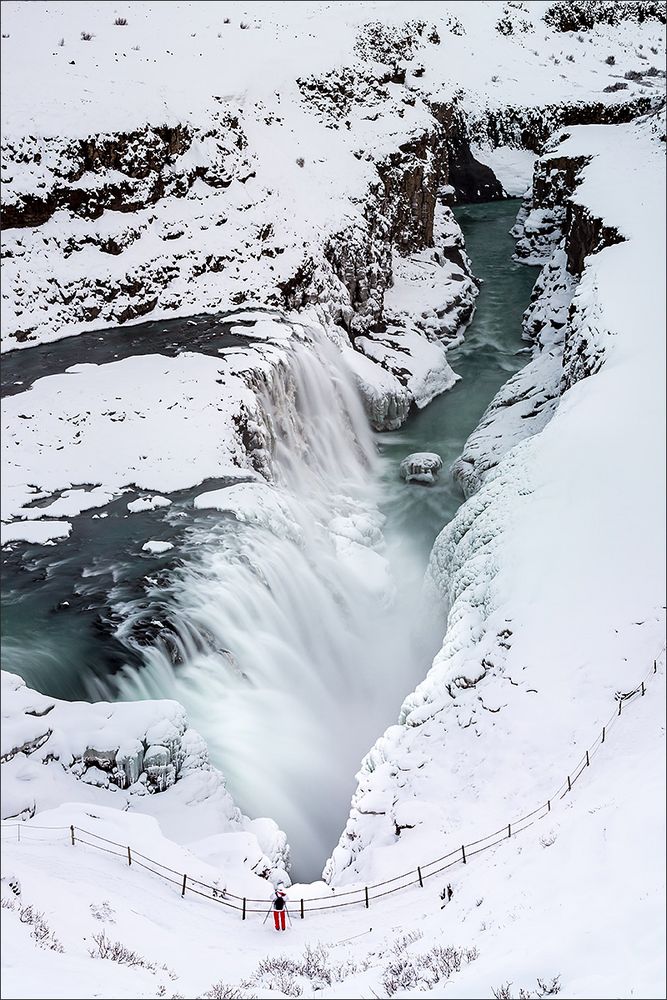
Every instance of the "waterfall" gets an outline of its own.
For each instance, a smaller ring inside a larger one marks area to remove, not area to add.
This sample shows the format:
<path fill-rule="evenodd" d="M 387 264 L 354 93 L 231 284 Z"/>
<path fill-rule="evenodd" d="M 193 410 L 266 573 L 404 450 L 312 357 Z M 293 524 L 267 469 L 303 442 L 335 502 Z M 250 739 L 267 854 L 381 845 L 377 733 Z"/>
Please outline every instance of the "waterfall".
<path fill-rule="evenodd" d="M 185 705 L 192 723 L 208 741 L 213 762 L 225 772 L 230 790 L 245 813 L 272 816 L 288 834 L 295 878 L 316 879 L 345 822 L 360 760 L 378 735 L 397 719 L 402 698 L 426 672 L 438 637 L 410 625 L 418 621 L 419 568 L 389 549 L 382 534 L 383 517 L 377 508 L 378 454 L 358 392 L 339 352 L 327 341 L 314 343 L 291 340 L 286 361 L 275 366 L 259 396 L 272 460 L 273 482 L 244 484 L 221 491 L 234 500 L 218 514 L 197 519 L 187 530 L 186 560 L 156 597 L 168 606 L 175 633 L 141 649 L 142 666 L 124 669 L 116 685 L 122 698 L 172 697 Z M 142 609 L 124 605 L 121 639 Z"/>

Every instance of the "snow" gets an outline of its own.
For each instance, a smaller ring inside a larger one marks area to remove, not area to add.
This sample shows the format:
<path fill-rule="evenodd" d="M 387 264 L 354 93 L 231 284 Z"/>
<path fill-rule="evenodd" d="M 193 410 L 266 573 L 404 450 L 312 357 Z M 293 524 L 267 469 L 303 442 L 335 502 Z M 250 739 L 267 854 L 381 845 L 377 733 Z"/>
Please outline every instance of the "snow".
<path fill-rule="evenodd" d="M 283 306 L 282 286 L 313 261 L 316 266 L 311 296 L 333 305 L 342 291 L 325 258 L 328 246 L 367 231 L 364 204 L 378 181 L 375 165 L 434 127 L 430 107 L 460 95 L 461 107 L 474 123 L 507 106 L 534 108 L 592 100 L 604 106 L 662 93 L 665 81 L 658 76 L 625 81 L 624 72 L 664 68 L 662 27 L 653 23 L 590 31 L 581 44 L 574 34 L 552 32 L 539 19 L 544 7 L 533 3 L 527 18 L 533 30 L 504 37 L 494 27 L 505 5 L 421 4 L 289 2 L 252 7 L 230 0 L 225 17 L 212 4 L 127 5 L 127 26 L 117 27 L 106 3 L 5 3 L 1 82 L 12 99 L 3 104 L 3 133 L 7 164 L 5 203 L 17 204 L 64 190 L 79 197 L 91 190 L 97 199 L 87 214 L 60 207 L 44 224 L 5 230 L 3 346 L 7 349 L 144 317 L 162 318 L 231 306 Z M 397 59 L 406 70 L 406 84 L 378 84 L 393 59 L 375 54 L 368 25 L 379 19 L 398 40 L 406 34 L 406 17 L 426 21 L 423 37 L 408 27 L 408 47 Z M 319 109 L 318 96 L 326 103 L 327 76 L 344 68 L 355 74 L 350 107 Z M 79 144 L 95 138 L 100 148 L 118 136 L 130 136 L 131 151 L 82 169 Z M 526 178 L 527 158 L 516 151 L 492 151 L 507 190 L 516 194 Z M 160 128 L 181 129 L 167 164 L 156 164 Z M 107 187 L 131 202 L 131 212 L 103 211 Z M 629 86 L 619 93 L 605 93 L 605 87 L 620 80 Z M 310 96 L 303 86 L 312 79 L 321 81 Z M 480 144 L 486 137 L 472 125 L 473 138 Z M 434 26 L 439 43 L 427 41 Z M 158 178 L 165 189 L 155 201 Z"/>
<path fill-rule="evenodd" d="M 166 541 L 150 540 L 142 545 L 142 551 L 146 551 L 150 554 L 162 554 L 174 548 L 173 544 Z"/>
<path fill-rule="evenodd" d="M 400 965 L 403 995 L 487 997 L 505 981 L 517 992 L 559 975 L 565 998 L 664 996 L 664 508 L 664 155 L 657 120 L 560 130 L 544 157 L 586 159 L 572 202 L 625 238 L 588 256 L 579 284 L 567 274 L 557 231 L 565 212 L 535 207 L 523 220 L 524 259 L 547 261 L 525 328 L 536 335 L 532 361 L 499 391 L 454 470 L 470 496 L 434 546 L 426 586 L 448 613 L 447 632 L 432 667 L 361 764 L 349 820 L 322 882 L 290 887 L 293 928 L 278 938 L 260 914 L 239 915 L 161 881 L 145 869 L 67 839 L 71 823 L 228 891 L 269 901 L 273 882 L 287 879 L 287 839 L 272 819 L 243 817 L 180 704 L 174 701 L 67 703 L 31 691 L 15 676 L 2 673 L 2 816 L 22 824 L 3 823 L 3 989 L 8 996 L 201 996 L 220 978 L 268 998 L 294 986 L 258 963 L 325 942 L 334 971 L 330 983 L 292 972 L 304 996 L 383 995 Z M 475 156 L 495 170 L 508 195 L 528 189 L 533 153 L 488 143 L 488 112 L 587 100 L 609 104 L 663 92 L 664 78 L 644 76 L 617 95 L 604 88 L 638 66 L 664 66 L 664 29 L 654 23 L 558 35 L 538 21 L 547 4 L 531 3 L 523 14 L 534 30 L 505 37 L 493 28 L 505 4 L 411 4 L 409 13 L 437 26 L 440 44 L 419 41 L 405 64 L 407 84 L 388 83 L 380 96 L 362 91 L 385 70 L 367 51 L 374 18 L 402 32 L 408 6 L 397 2 L 244 4 L 224 5 L 5 4 L 3 12 L 3 131 L 7 153 L 7 205 L 66 188 L 101 199 L 107 186 L 130 183 L 137 206 L 84 218 L 62 207 L 41 225 L 6 229 L 3 289 L 5 347 L 30 346 L 112 323 L 245 306 L 231 332 L 257 342 L 210 357 L 191 352 L 75 366 L 3 401 L 2 542 L 51 544 L 77 530 L 76 516 L 133 490 L 129 514 L 167 508 L 174 491 L 199 487 L 193 509 L 229 514 L 237 523 L 238 549 L 210 548 L 202 580 L 186 580 L 183 613 L 192 601 L 222 649 L 230 627 L 254 640 L 253 603 L 238 602 L 236 622 L 221 621 L 210 580 L 247 585 L 254 552 L 242 531 L 247 524 L 273 534 L 302 579 L 344 605 L 351 633 L 370 608 L 391 611 L 392 585 L 377 508 L 341 492 L 319 507 L 309 494 L 320 457 L 343 491 L 353 477 L 339 439 L 295 412 L 295 371 L 315 377 L 317 393 L 348 390 L 328 350 L 353 373 L 374 427 L 393 428 L 456 381 L 445 352 L 468 320 L 475 292 L 456 225 L 444 205 L 436 206 L 435 247 L 400 253 L 374 216 L 379 164 L 433 129 L 432 105 L 458 98 L 473 127 Z M 657 656 L 645 697 L 634 697 L 572 792 L 530 829 L 436 878 L 363 906 L 297 917 L 297 900 L 326 897 L 397 875 L 504 825 L 551 795 Z M 184 148 L 165 166 L 137 175 L 107 165 L 76 175 L 74 149 L 128 132 L 141 169 L 161 127 L 190 129 Z M 266 687 L 271 714 L 317 692 L 322 717 L 331 696 L 311 665 L 346 659 L 348 635 L 310 655 L 327 623 L 309 621 L 290 693 Z M 296 82 L 325 76 L 351 66 L 357 91 L 345 111 L 320 108 Z M 102 928 L 156 966 L 125 967 L 90 956 L 92 936 Z M 426 953 L 437 944 L 479 949 L 449 981 L 433 981 Z M 283 284 L 312 264 L 300 313 L 283 316 Z M 41 946 L 20 907 L 41 910 L 64 951 Z M 169 675 L 203 712 L 218 677 L 206 673 L 206 692 L 173 670 Z M 315 733 L 304 781 L 314 815 L 321 804 Z M 353 714 L 331 725 L 339 761 L 352 755 Z M 307 565 L 301 549 L 303 525 L 324 538 L 317 565 Z M 368 654 L 391 664 L 389 618 L 377 615 L 384 631 Z M 247 739 L 240 713 L 219 741 Z M 345 267 L 369 297 L 353 305 Z M 367 685 L 362 706 L 363 713 L 376 712 L 377 691 Z M 159 556 L 172 544 L 150 538 L 141 550 Z M 263 681 L 276 642 L 265 636 Z M 451 878 L 454 899 L 442 909 L 440 892 Z M 347 677 L 346 692 L 363 692 L 365 679 Z M 250 594 L 259 604 L 271 586 L 263 580 Z M 166 186 L 155 204 L 149 198 L 156 177 Z M 351 251 L 337 272 L 330 261 L 342 249 Z M 266 801 L 285 798 L 274 781 Z M 286 440 L 293 464 L 279 463 Z M 304 735 L 285 736 L 302 750 Z"/>
<path fill-rule="evenodd" d="M 128 502 L 127 508 L 130 513 L 134 513 L 152 510 L 170 506 L 172 502 L 167 498 L 157 495 L 155 496 L 141 497 L 134 501 Z"/>
<path fill-rule="evenodd" d="M 235 476 L 247 460 L 233 426 L 231 415 L 256 408 L 255 397 L 242 377 L 237 374 L 247 356 L 219 359 L 192 353 L 173 358 L 156 355 L 137 356 L 102 365 L 76 364 L 64 374 L 39 378 L 29 391 L 3 400 L 3 519 L 33 517 L 51 513 L 75 514 L 87 507 L 102 506 L 129 486 L 170 492 L 228 472 Z M 30 507 L 36 482 L 48 493 L 64 491 L 52 508 Z M 155 496 L 128 503 L 130 513 L 169 506 L 168 497 Z M 34 526 L 10 528 L 14 538 L 27 530 L 34 539 L 47 530 Z M 72 488 L 79 483 L 98 483 L 95 489 L 86 493 Z M 269 365 L 270 358 L 256 358 L 254 368 L 260 371 Z"/>
<path fill-rule="evenodd" d="M 360 905 L 299 918 L 300 886 L 287 891 L 292 923 L 286 934 L 276 934 L 261 912 L 241 921 L 240 915 L 186 892 L 128 861 L 68 840 L 70 822 L 134 849 L 179 871 L 191 870 L 209 882 L 219 876 L 218 858 L 195 860 L 186 849 L 167 841 L 151 818 L 97 806 L 94 811 L 73 802 L 23 825 L 19 844 L 14 827 L 3 823 L 3 901 L 2 921 L 4 990 L 9 996 L 154 997 L 164 985 L 168 995 L 200 996 L 219 980 L 232 984 L 257 977 L 260 960 L 282 956 L 300 960 L 304 948 L 325 944 L 332 983 L 299 977 L 303 997 L 381 996 L 387 969 L 400 955 L 413 989 L 399 995 L 451 996 L 456 1000 L 490 995 L 505 982 L 512 982 L 514 994 L 559 975 L 562 996 L 582 1000 L 606 996 L 658 998 L 664 994 L 664 924 L 662 858 L 650 847 L 664 837 L 664 664 L 643 698 L 635 699 L 584 776 L 548 820 L 472 859 L 467 865 L 371 904 L 370 912 Z M 419 958 L 435 945 L 478 948 L 478 957 L 429 989 L 427 964 Z M 159 967 L 153 972 L 91 957 L 92 935 L 104 931 Z M 15 907 L 29 905 L 42 912 L 65 951 L 61 954 L 38 946 Z M 277 977 L 247 991 L 257 996 L 283 996 Z M 440 890 L 451 882 L 454 898 L 441 909 Z M 62 833 L 37 829 L 41 826 L 64 826 Z M 256 895 L 270 901 L 271 886 Z M 437 855 L 442 845 L 433 840 L 430 850 Z M 10 881 L 20 890 L 20 898 L 9 888 Z M 627 960 L 630 928 L 632 960 Z M 413 940 L 399 943 L 409 931 Z"/>
<path fill-rule="evenodd" d="M 502 185 L 508 196 L 513 197 L 523 197 L 532 184 L 532 177 L 536 154 L 526 149 L 519 149 L 507 146 L 492 147 L 486 144 L 478 145 L 471 143 L 471 152 L 476 159 L 490 167 Z"/>
<path fill-rule="evenodd" d="M 60 539 L 68 537 L 72 529 L 72 523 L 64 521 L 50 521 L 46 520 L 37 522 L 29 521 L 15 521 L 9 524 L 3 523 L 1 529 L 2 546 L 17 541 L 24 541 L 34 544 L 50 544 Z"/>
<path fill-rule="evenodd" d="M 229 868 L 240 887 L 253 885 L 253 868 L 273 870 L 283 878 L 285 839 L 271 819 L 250 821 L 241 815 L 225 788 L 223 776 L 210 765 L 207 748 L 199 735 L 190 728 L 181 705 L 163 700 L 120 703 L 70 703 L 46 697 L 28 689 L 20 678 L 2 671 L 2 817 L 38 817 L 37 825 L 44 825 L 44 815 L 66 803 L 76 802 L 79 809 L 107 810 L 110 823 L 118 822 L 115 811 L 123 815 L 129 810 L 146 829 L 157 829 L 156 819 L 172 842 L 189 843 L 196 829 L 198 839 L 209 837 L 209 847 L 228 857 Z M 247 835 L 239 844 L 236 834 L 246 831 Z M 151 854 L 147 840 L 144 853 Z"/>
<path fill-rule="evenodd" d="M 495 456 L 497 463 L 438 539 L 431 558 L 430 581 L 449 611 L 446 639 L 426 679 L 404 703 L 401 725 L 387 730 L 363 763 L 347 829 L 333 856 L 329 873 L 336 885 L 361 877 L 384 877 L 414 856 L 424 857 L 436 828 L 445 836 L 474 840 L 482 824 L 494 830 L 508 821 L 508 800 L 515 811 L 530 811 L 541 792 L 546 800 L 571 765 L 572 748 L 583 749 L 613 709 L 615 692 L 633 689 L 658 653 L 664 633 L 664 318 L 664 155 L 654 121 L 615 127 L 579 127 L 547 156 L 590 156 L 573 199 L 600 214 L 606 225 L 622 229 L 628 239 L 589 257 L 573 299 L 566 337 L 575 351 L 577 339 L 593 340 L 603 354 L 595 374 L 574 383 L 561 398 L 550 421 L 536 433 Z M 430 821 L 395 834 L 397 809 L 405 824 L 417 801 L 433 810 Z M 641 517 L 636 517 L 637 482 L 621 470 L 629 457 L 642 472 Z M 504 406 L 491 406 L 487 432 L 505 435 Z M 369 815 L 363 805 L 370 795 L 385 803 L 379 815 Z M 517 378 L 542 377 L 537 362 Z M 663 872 L 652 837 L 649 845 L 657 872 Z M 619 845 L 623 831 L 615 826 L 608 834 Z M 645 754 L 658 752 L 653 742 Z"/>
<path fill-rule="evenodd" d="M 409 455 L 400 463 L 400 475 L 408 482 L 418 482 L 430 484 L 435 481 L 442 466 L 442 460 L 440 456 L 434 453 L 426 452 L 417 452 Z"/>

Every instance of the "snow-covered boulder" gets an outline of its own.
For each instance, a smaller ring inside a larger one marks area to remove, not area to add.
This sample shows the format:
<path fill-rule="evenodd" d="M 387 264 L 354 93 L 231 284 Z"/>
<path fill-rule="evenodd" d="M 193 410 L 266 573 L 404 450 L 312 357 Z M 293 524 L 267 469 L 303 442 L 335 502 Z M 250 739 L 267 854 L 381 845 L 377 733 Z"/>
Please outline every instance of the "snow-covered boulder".
<path fill-rule="evenodd" d="M 427 452 L 418 452 L 410 455 L 403 459 L 400 465 L 400 473 L 402 478 L 409 482 L 416 482 L 430 485 L 434 483 L 442 467 L 442 458 L 435 453 Z"/>

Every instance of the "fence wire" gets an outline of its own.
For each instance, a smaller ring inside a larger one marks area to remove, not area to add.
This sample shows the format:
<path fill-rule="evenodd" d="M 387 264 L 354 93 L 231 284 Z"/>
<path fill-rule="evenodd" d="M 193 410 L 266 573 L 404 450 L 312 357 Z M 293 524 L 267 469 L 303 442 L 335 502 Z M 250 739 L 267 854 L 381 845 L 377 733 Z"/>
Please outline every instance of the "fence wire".
<path fill-rule="evenodd" d="M 644 679 L 632 691 L 616 694 L 617 708 L 589 747 L 551 798 L 520 818 L 483 837 L 454 849 L 447 854 L 389 879 L 369 885 L 321 896 L 290 900 L 292 907 L 298 910 L 303 920 L 306 912 L 313 913 L 355 905 L 369 906 L 370 902 L 416 885 L 423 886 L 425 881 L 457 865 L 466 864 L 470 858 L 510 840 L 550 814 L 553 803 L 569 794 L 574 784 L 587 768 L 606 741 L 610 731 L 623 713 L 623 705 L 634 698 L 644 696 L 648 682 L 657 672 L 657 657 Z M 71 825 L 67 827 L 40 826 L 24 823 L 3 823 L 0 829 L 2 842 L 30 840 L 37 831 L 63 835 L 48 837 L 49 842 L 69 841 L 73 846 L 82 845 L 125 859 L 130 866 L 135 865 L 178 887 L 182 895 L 194 895 L 242 913 L 243 920 L 250 914 L 265 914 L 270 905 L 266 899 L 241 896 L 178 871 L 137 851 L 130 846 L 118 843 L 86 829 Z M 448 862 L 432 871 L 427 870 L 444 861 Z M 386 889 L 395 882 L 401 883 Z"/>

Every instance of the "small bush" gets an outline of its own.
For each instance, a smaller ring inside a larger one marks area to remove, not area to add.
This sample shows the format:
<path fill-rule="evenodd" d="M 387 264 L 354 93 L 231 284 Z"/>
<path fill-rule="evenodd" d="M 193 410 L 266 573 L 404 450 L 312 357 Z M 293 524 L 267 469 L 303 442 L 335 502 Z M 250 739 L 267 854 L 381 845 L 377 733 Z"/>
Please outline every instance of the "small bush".
<path fill-rule="evenodd" d="M 652 66 L 646 71 L 645 76 L 650 77 L 656 77 L 662 75 L 661 71 L 654 66 Z"/>
<path fill-rule="evenodd" d="M 541 998 L 557 995 L 561 991 L 560 978 L 559 974 L 549 981 L 545 981 L 538 976 L 534 990 L 520 989 L 518 995 L 518 1000 L 541 1000 Z M 514 1000 L 514 996 L 511 990 L 512 983 L 508 982 L 492 990 L 493 996 L 498 1000 Z"/>
<path fill-rule="evenodd" d="M 321 984 L 320 989 L 324 986 L 330 986 L 332 982 L 332 973 L 329 964 L 329 956 L 328 949 L 322 943 L 316 946 L 306 945 L 301 966 L 301 974 L 315 983 Z"/>
<path fill-rule="evenodd" d="M 232 985 L 220 981 L 215 984 L 205 993 L 201 996 L 206 1000 L 251 1000 L 251 996 L 242 990 Z"/>
<path fill-rule="evenodd" d="M 57 43 L 59 47 L 63 47 L 65 43 L 65 41 L 64 37 L 61 37 Z"/>
<path fill-rule="evenodd" d="M 253 983 L 271 990 L 277 990 L 289 997 L 300 997 L 303 992 L 302 988 L 297 979 L 301 972 L 301 966 L 299 962 L 285 955 L 266 958 L 260 962 L 255 973 L 252 978 Z"/>
<path fill-rule="evenodd" d="M 94 35 L 90 32 L 82 31 L 80 35 L 82 41 L 89 41 L 93 39 Z"/>
<path fill-rule="evenodd" d="M 511 990 L 511 983 L 508 982 L 496 988 L 492 989 L 493 996 L 498 1000 L 514 1000 Z"/>
<path fill-rule="evenodd" d="M 410 931 L 398 938 L 392 943 L 391 950 L 396 954 L 400 954 L 404 952 L 408 946 L 423 938 L 423 932 L 416 930 L 413 931 Z"/>
<path fill-rule="evenodd" d="M 616 64 L 616 60 L 614 55 L 610 55 L 606 57 L 605 62 L 608 65 L 612 66 Z"/>
<path fill-rule="evenodd" d="M 476 948 L 462 949 L 449 946 L 435 946 L 425 953 L 411 954 L 404 949 L 394 956 L 384 968 L 382 975 L 382 982 L 389 998 L 399 991 L 417 988 L 421 991 L 430 990 L 439 982 L 450 978 L 452 973 L 460 971 L 463 964 L 467 964 L 475 960 L 479 954 Z"/>
<path fill-rule="evenodd" d="M 119 941 L 110 941 L 104 930 L 93 936 L 95 947 L 89 949 L 89 954 L 94 958 L 99 958 L 114 961 L 119 964 L 143 968 L 151 972 L 163 971 L 167 973 L 170 979 L 175 980 L 176 974 L 165 965 L 158 966 L 157 963 L 145 959 Z"/>
<path fill-rule="evenodd" d="M 574 55 L 570 54 L 569 53 L 566 57 L 566 60 L 571 62 L 575 62 L 575 59 Z"/>
<path fill-rule="evenodd" d="M 641 72 L 633 70 L 628 70 L 630 71 L 625 72 L 624 77 L 626 80 L 635 81 L 641 80 L 642 74 Z"/>
<path fill-rule="evenodd" d="M 127 18 L 123 17 L 117 17 L 114 21 L 114 25 L 119 26 L 126 26 L 128 23 Z"/>
<path fill-rule="evenodd" d="M 558 975 L 553 977 L 549 983 L 547 983 L 538 977 L 537 980 L 537 996 L 541 998 L 542 997 L 550 996 L 559 994 L 561 989 L 560 979 L 560 975 Z"/>
<path fill-rule="evenodd" d="M 582 0 L 561 0 L 561 2 L 551 4 L 543 16 L 543 20 L 556 31 L 565 32 L 587 30 L 599 23 L 616 25 L 626 20 L 642 23 L 649 20 L 654 20 L 664 24 L 666 19 L 664 2 L 657 0 L 640 0 L 630 3 Z"/>
<path fill-rule="evenodd" d="M 300 167 L 304 167 L 305 163 L 305 161 L 303 157 L 298 157 L 296 160 L 296 164 Z"/>
<path fill-rule="evenodd" d="M 628 85 L 626 82 L 617 81 L 614 84 L 606 86 L 603 90 L 607 93 L 611 93 L 627 89 Z"/>
<path fill-rule="evenodd" d="M 50 929 L 43 914 L 35 909 L 31 904 L 20 909 L 19 914 L 19 918 L 22 923 L 27 924 L 31 927 L 31 935 L 36 942 L 38 946 L 50 950 L 60 953 L 64 953 L 64 948 L 55 935 Z"/>
<path fill-rule="evenodd" d="M 241 21 L 239 26 L 241 30 L 246 30 L 249 28 L 249 24 L 246 22 Z"/>

